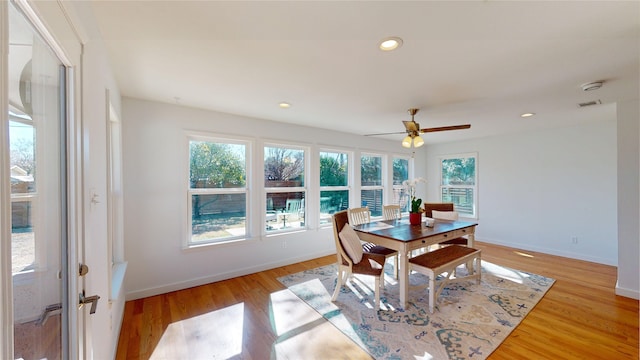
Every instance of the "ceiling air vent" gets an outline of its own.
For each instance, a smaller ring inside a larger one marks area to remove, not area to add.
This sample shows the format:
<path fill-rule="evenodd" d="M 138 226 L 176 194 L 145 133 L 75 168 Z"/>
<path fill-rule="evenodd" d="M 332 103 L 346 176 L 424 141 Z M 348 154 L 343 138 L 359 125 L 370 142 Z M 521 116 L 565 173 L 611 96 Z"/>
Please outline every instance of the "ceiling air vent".
<path fill-rule="evenodd" d="M 592 101 L 581 103 L 578 104 L 579 107 L 585 107 L 589 106 L 598 105 L 602 103 L 601 100 L 596 100 Z"/>

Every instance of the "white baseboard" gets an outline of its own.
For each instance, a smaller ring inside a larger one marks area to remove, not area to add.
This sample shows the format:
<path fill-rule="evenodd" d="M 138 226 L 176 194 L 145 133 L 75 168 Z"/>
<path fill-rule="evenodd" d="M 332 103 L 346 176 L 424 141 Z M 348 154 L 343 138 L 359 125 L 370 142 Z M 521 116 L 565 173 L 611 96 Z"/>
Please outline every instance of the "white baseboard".
<path fill-rule="evenodd" d="M 335 251 L 326 251 L 321 253 L 307 254 L 304 256 L 286 259 L 281 261 L 256 265 L 248 268 L 238 269 L 229 272 L 192 279 L 188 280 L 140 290 L 126 293 L 126 301 L 134 300 L 157 295 L 188 288 L 203 285 L 236 277 L 255 273 L 275 268 L 309 260 L 329 255 L 335 254 Z"/>
<path fill-rule="evenodd" d="M 636 289 L 632 289 L 622 288 L 619 286 L 618 282 L 616 282 L 615 293 L 620 296 L 626 297 L 638 300 L 640 300 L 640 290 Z"/>
<path fill-rule="evenodd" d="M 617 259 L 614 260 L 586 255 L 578 253 L 564 251 L 551 248 L 532 246 L 528 244 L 514 243 L 483 238 L 481 239 L 476 236 L 475 240 L 481 242 L 504 246 L 523 250 L 527 250 L 558 256 L 574 259 L 592 262 L 602 264 L 613 266 L 617 266 Z"/>

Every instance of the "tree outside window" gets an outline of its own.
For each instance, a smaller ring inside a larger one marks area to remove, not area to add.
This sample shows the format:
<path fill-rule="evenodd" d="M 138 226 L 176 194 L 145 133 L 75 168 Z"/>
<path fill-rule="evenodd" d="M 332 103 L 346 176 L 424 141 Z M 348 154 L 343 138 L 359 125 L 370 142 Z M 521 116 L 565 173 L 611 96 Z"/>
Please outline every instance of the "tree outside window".
<path fill-rule="evenodd" d="M 320 225 L 330 224 L 332 214 L 338 211 L 349 208 L 349 181 L 348 177 L 349 169 L 349 157 L 347 153 L 339 152 L 324 151 L 319 153 L 320 165 Z"/>
<path fill-rule="evenodd" d="M 403 186 L 403 182 L 409 179 L 409 158 L 404 158 L 394 157 L 392 162 L 393 172 L 393 196 L 392 203 L 395 204 L 400 205 L 401 212 L 409 212 L 409 197 L 405 190 L 407 189 Z"/>
<path fill-rule="evenodd" d="M 266 208 L 265 223 L 267 232 L 298 230 L 305 227 L 305 200 L 306 196 L 305 177 L 305 151 L 301 149 L 278 146 L 264 146 L 264 182 L 266 201 Z"/>
<path fill-rule="evenodd" d="M 454 155 L 441 158 L 441 202 L 453 202 L 456 209 L 461 215 L 476 218 L 476 209 L 477 193 L 476 180 L 477 168 L 476 163 L 477 155 L 473 154 L 465 154 L 461 155 Z"/>
<path fill-rule="evenodd" d="M 382 216 L 383 195 L 382 168 L 382 156 L 376 155 L 361 155 L 361 206 L 367 206 L 373 217 Z"/>
<path fill-rule="evenodd" d="M 190 181 L 189 192 L 190 224 L 191 233 L 188 241 L 189 245 L 215 242 L 231 239 L 244 238 L 247 232 L 246 212 L 247 208 L 246 161 L 247 145 L 221 141 L 189 140 L 190 158 Z"/>

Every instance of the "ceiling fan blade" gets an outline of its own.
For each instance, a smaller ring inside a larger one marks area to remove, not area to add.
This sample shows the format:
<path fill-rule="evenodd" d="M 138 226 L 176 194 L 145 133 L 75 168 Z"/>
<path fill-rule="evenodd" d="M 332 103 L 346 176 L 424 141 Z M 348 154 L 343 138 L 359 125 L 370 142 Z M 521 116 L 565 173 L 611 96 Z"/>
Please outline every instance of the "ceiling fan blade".
<path fill-rule="evenodd" d="M 441 131 L 458 130 L 464 129 L 468 129 L 472 126 L 470 124 L 465 124 L 465 125 L 445 126 L 441 127 L 427 128 L 418 130 L 422 133 L 437 132 Z"/>
<path fill-rule="evenodd" d="M 419 129 L 419 124 L 412 120 L 413 121 L 403 121 L 403 123 L 407 131 L 410 132 L 418 131 Z"/>
<path fill-rule="evenodd" d="M 406 131 L 401 131 L 403 132 L 396 132 L 384 133 L 366 134 L 363 136 L 376 136 L 389 135 L 402 134 L 406 134 Z"/>

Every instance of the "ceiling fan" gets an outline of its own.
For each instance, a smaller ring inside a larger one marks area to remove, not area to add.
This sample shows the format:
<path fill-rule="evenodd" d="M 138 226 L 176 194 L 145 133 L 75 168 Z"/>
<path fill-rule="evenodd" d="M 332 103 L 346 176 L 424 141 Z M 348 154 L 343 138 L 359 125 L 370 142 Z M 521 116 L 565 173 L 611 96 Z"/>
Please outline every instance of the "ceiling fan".
<path fill-rule="evenodd" d="M 401 134 L 406 133 L 407 135 L 402 142 L 402 146 L 406 148 L 410 148 L 412 144 L 416 148 L 424 145 L 424 140 L 420 136 L 421 133 L 425 133 L 434 132 L 454 130 L 467 129 L 472 126 L 469 124 L 438 127 L 420 129 L 420 125 L 414 121 L 414 116 L 420 110 L 416 108 L 412 108 L 407 110 L 411 116 L 411 121 L 403 121 L 405 128 L 405 132 L 378 133 L 376 134 L 367 134 L 364 136 L 375 136 L 384 135 Z"/>

